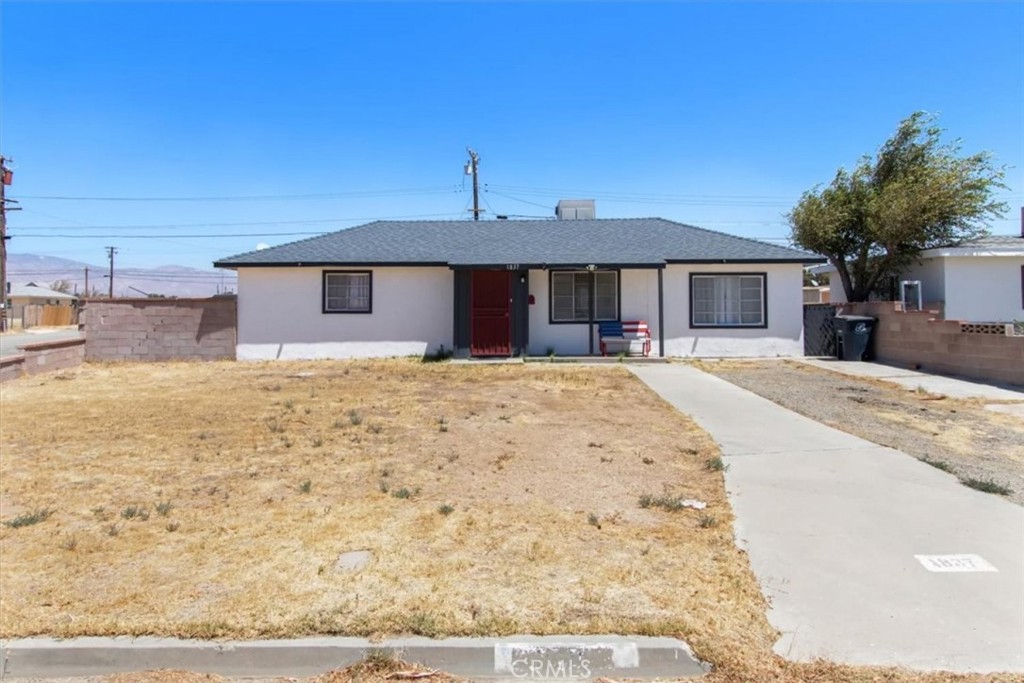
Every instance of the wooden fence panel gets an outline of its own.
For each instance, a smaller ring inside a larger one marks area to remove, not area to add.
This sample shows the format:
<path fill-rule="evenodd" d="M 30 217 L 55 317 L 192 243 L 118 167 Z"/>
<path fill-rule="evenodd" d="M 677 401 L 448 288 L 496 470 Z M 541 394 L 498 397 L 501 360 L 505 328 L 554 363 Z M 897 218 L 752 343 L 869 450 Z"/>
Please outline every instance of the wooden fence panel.
<path fill-rule="evenodd" d="M 22 322 L 23 328 L 39 327 L 68 326 L 78 324 L 78 308 L 71 306 L 30 304 L 24 307 Z"/>

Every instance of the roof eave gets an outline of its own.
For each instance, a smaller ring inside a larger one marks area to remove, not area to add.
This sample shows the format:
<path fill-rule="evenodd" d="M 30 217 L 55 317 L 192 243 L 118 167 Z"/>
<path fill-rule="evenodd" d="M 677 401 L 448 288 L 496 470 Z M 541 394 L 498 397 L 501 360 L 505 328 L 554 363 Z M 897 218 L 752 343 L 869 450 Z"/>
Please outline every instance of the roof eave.
<path fill-rule="evenodd" d="M 213 263 L 214 267 L 227 269 L 273 267 L 277 268 L 286 267 L 390 267 L 446 267 L 450 264 L 446 262 L 380 261 L 354 261 L 350 262 L 334 261 L 284 261 L 262 262 L 230 262 L 218 261 Z"/>
<path fill-rule="evenodd" d="M 600 269 L 662 269 L 666 266 L 665 262 L 611 262 L 594 260 L 592 261 L 510 263 L 452 263 L 449 267 L 454 270 L 481 269 L 524 270 L 537 270 L 570 269 L 586 270 L 592 267 Z"/>
<path fill-rule="evenodd" d="M 666 259 L 667 264 L 763 264 L 791 264 L 812 265 L 828 262 L 824 257 L 812 258 L 802 257 L 804 258 L 773 258 L 767 259 L 763 258 L 757 259 L 752 258 L 746 259 L 727 258 L 723 259 Z"/>
<path fill-rule="evenodd" d="M 956 247 L 952 248 L 941 248 L 924 250 L 920 253 L 921 258 L 938 258 L 963 256 L 980 257 L 1017 257 L 1024 256 L 1024 250 L 1020 247 Z"/>

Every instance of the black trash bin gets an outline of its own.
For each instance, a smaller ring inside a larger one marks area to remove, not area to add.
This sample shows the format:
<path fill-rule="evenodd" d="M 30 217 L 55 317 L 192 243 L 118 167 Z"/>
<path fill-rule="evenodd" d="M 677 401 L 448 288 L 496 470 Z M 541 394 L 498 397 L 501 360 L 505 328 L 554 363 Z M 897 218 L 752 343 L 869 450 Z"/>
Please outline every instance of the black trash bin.
<path fill-rule="evenodd" d="M 869 360 L 871 356 L 871 341 L 875 319 L 867 316 L 847 315 L 838 315 L 834 320 L 836 335 L 837 358 L 841 360 L 858 361 Z"/>

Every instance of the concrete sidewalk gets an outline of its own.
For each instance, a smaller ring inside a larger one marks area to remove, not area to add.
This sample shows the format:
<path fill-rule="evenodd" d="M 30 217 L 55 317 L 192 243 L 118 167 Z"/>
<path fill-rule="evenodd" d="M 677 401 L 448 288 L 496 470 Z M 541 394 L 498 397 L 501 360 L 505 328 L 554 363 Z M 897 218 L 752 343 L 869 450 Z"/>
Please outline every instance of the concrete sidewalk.
<path fill-rule="evenodd" d="M 169 668 L 239 677 L 288 677 L 311 676 L 356 663 L 373 651 L 387 651 L 402 659 L 472 679 L 509 680 L 528 678 L 535 680 L 592 679 L 600 676 L 636 679 L 677 678 L 703 675 L 709 668 L 695 660 L 688 646 L 677 639 L 652 637 L 606 636 L 514 636 L 503 638 L 453 638 L 434 640 L 420 636 L 375 642 L 359 638 L 333 637 L 254 641 L 207 641 L 160 638 L 81 638 L 61 641 L 43 637 L 0 642 L 0 673 L 3 678 L 33 679 L 99 675 Z"/>
<path fill-rule="evenodd" d="M 821 657 L 835 662 L 959 671 L 1024 671 L 1024 508 L 963 486 L 953 477 L 911 457 L 817 423 L 714 376 L 683 365 L 633 367 L 628 368 L 674 406 L 691 416 L 719 442 L 728 468 L 725 481 L 736 517 L 735 531 L 770 602 L 769 620 L 782 634 L 775 652 L 799 662 Z"/>
<path fill-rule="evenodd" d="M 990 384 L 870 362 L 841 361 L 837 359 L 796 358 L 792 360 L 816 367 L 852 376 L 879 379 L 900 385 L 909 390 L 921 389 L 930 393 L 940 394 L 959 399 L 972 398 L 1000 401 L 1024 401 L 1024 390 Z"/>
<path fill-rule="evenodd" d="M 12 355 L 19 353 L 17 346 L 28 344 L 78 338 L 82 336 L 77 327 L 65 327 L 63 328 L 38 328 L 28 331 L 3 333 L 0 337 L 0 356 Z"/>

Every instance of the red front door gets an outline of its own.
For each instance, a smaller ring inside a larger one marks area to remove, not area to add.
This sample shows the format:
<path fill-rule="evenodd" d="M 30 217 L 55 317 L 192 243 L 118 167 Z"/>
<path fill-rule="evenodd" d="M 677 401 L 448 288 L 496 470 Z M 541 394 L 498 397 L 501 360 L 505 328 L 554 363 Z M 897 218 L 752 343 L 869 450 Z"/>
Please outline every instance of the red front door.
<path fill-rule="evenodd" d="M 511 273 L 504 271 L 478 270 L 472 272 L 470 325 L 471 329 L 471 354 L 475 356 L 511 356 Z"/>

